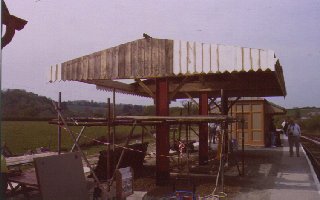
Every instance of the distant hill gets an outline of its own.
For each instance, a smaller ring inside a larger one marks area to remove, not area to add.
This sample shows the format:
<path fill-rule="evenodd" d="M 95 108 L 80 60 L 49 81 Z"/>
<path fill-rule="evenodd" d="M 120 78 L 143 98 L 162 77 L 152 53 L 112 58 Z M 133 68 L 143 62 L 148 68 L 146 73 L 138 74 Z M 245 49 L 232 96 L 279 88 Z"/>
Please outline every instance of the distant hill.
<path fill-rule="evenodd" d="M 17 119 L 35 119 L 48 118 L 52 118 L 56 115 L 51 102 L 51 99 L 43 96 L 40 96 L 31 92 L 26 92 L 25 90 L 15 89 L 10 89 L 1 91 L 1 95 L 2 117 L 4 120 Z"/>
<path fill-rule="evenodd" d="M 312 117 L 318 115 L 320 115 L 320 108 L 314 107 L 304 107 L 300 108 L 297 108 L 287 109 L 287 115 L 290 116 L 297 118 L 304 119 Z"/>
<path fill-rule="evenodd" d="M 53 107 L 52 100 L 49 98 L 32 93 L 24 90 L 16 89 L 9 89 L 7 90 L 1 91 L 2 120 L 46 120 L 56 118 L 57 114 Z M 90 117 L 105 117 L 107 114 L 107 104 L 90 101 L 80 100 L 76 101 L 69 101 L 61 103 L 62 111 L 65 116 Z M 146 106 L 126 104 L 117 104 L 116 107 L 116 115 L 154 115 L 155 111 L 154 106 Z"/>
<path fill-rule="evenodd" d="M 56 118 L 57 114 L 53 107 L 51 99 L 44 96 L 41 96 L 24 90 L 16 89 L 9 89 L 7 90 L 1 91 L 2 119 L 5 120 L 46 120 Z M 76 101 L 72 101 L 62 102 L 62 109 L 65 116 L 90 117 L 105 117 L 107 114 L 107 103 L 81 100 Z M 127 104 L 117 104 L 115 109 L 116 111 L 116 115 L 155 115 L 155 106 L 147 106 Z M 289 116 L 298 119 L 306 119 L 311 118 L 314 116 L 320 116 L 320 108 L 314 107 L 305 107 L 301 108 L 297 108 L 287 109 L 287 116 Z M 181 109 L 180 107 L 172 107 L 170 110 L 170 115 L 180 115 Z M 187 112 L 186 105 L 182 105 L 185 107 L 182 111 L 182 115 L 186 115 Z M 190 113 L 197 114 L 198 112 L 195 106 Z M 284 118 L 281 115 L 281 120 Z"/>

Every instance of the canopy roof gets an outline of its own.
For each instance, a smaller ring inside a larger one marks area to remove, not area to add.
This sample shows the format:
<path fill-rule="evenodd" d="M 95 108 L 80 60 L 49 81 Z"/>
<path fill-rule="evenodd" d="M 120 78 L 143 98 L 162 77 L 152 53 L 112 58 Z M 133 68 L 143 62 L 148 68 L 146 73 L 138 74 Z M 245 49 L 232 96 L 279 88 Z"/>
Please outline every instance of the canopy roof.
<path fill-rule="evenodd" d="M 275 115 L 283 115 L 287 112 L 285 108 L 278 105 L 267 100 L 268 99 L 257 97 L 243 97 L 245 98 L 241 98 L 236 104 L 250 103 L 258 101 L 264 102 L 265 104 L 265 112 L 266 114 Z"/>
<path fill-rule="evenodd" d="M 282 68 L 273 51 L 269 50 L 256 49 L 243 47 L 175 40 L 150 38 L 146 39 L 140 39 L 67 61 L 50 69 L 50 82 L 54 82 L 58 80 L 69 81 L 77 81 L 86 83 L 95 84 L 97 88 L 109 91 L 114 89 L 118 92 L 149 97 L 154 97 L 155 89 L 155 81 L 159 78 L 166 78 L 170 82 L 169 91 L 171 99 L 194 97 L 198 97 L 200 91 L 207 91 L 210 97 L 220 96 L 220 89 L 225 89 L 227 96 L 247 96 L 251 97 L 274 96 L 286 96 L 286 91 Z M 128 84 L 114 80 L 133 79 L 135 83 Z"/>

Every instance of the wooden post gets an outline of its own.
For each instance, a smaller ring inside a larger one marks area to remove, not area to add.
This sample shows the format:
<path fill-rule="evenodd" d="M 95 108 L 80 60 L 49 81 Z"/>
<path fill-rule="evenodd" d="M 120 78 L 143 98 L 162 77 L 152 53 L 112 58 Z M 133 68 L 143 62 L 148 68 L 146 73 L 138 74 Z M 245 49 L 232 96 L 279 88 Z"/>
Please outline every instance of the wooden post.
<path fill-rule="evenodd" d="M 181 141 L 181 133 L 182 125 L 183 124 L 179 123 L 179 128 L 178 132 L 179 130 L 178 135 L 178 140 Z M 180 112 L 180 116 L 182 116 L 182 111 L 183 111 L 181 107 Z"/>
<path fill-rule="evenodd" d="M 116 91 L 114 87 L 113 92 L 113 121 L 115 120 L 116 114 L 116 107 L 115 109 L 116 103 L 116 99 L 115 97 L 116 93 L 115 93 Z M 116 126 L 113 126 L 112 139 L 112 148 L 114 152 L 115 150 L 115 140 Z"/>
<path fill-rule="evenodd" d="M 107 148 L 107 176 L 108 180 L 110 178 L 112 173 L 111 169 L 110 160 L 111 162 L 110 153 L 110 149 L 111 133 L 110 135 L 111 131 L 110 123 L 111 117 L 111 111 L 110 98 L 108 98 L 107 101 L 108 110 L 107 119 L 107 125 L 108 123 L 107 132 L 107 143 L 108 141 Z"/>
<path fill-rule="evenodd" d="M 224 169 L 226 156 L 228 156 L 228 125 L 227 121 L 224 121 L 222 124 L 221 130 L 222 134 L 222 148 L 221 173 L 221 182 L 222 192 L 224 192 Z M 228 115 L 228 98 L 224 90 L 222 88 L 221 91 L 221 111 L 223 115 Z"/>
<path fill-rule="evenodd" d="M 208 123 L 201 123 L 199 126 L 199 165 L 204 165 L 208 163 Z M 208 115 L 208 94 L 205 92 L 201 93 L 200 92 L 199 103 L 199 115 Z"/>
<path fill-rule="evenodd" d="M 242 160 L 242 176 L 246 175 L 243 173 L 245 173 L 244 170 L 244 155 L 245 157 L 244 148 L 244 122 L 245 122 L 244 118 L 244 114 L 243 103 L 241 107 L 242 111 L 242 118 L 241 122 L 242 126 L 241 128 L 242 134 L 242 156 L 241 154 Z"/>
<path fill-rule="evenodd" d="M 228 115 L 228 98 L 224 90 L 222 88 L 221 93 L 221 109 L 222 115 Z M 227 131 L 225 133 L 225 139 L 224 137 L 225 145 L 224 143 L 225 148 L 225 152 L 227 155 L 229 151 L 228 150 L 228 139 L 229 139 Z M 220 128 L 227 130 L 228 128 L 228 123 L 224 123 L 224 126 Z"/>
<path fill-rule="evenodd" d="M 61 128 L 60 124 L 61 122 L 61 118 L 59 114 L 58 115 L 58 125 L 59 123 L 58 128 L 58 153 L 60 156 L 61 152 Z M 61 107 L 61 92 L 59 92 L 58 104 L 58 108 L 57 108 L 61 113 L 62 108 Z"/>
<path fill-rule="evenodd" d="M 188 124 L 190 123 L 186 124 L 186 142 L 185 146 L 187 157 L 187 168 L 189 174 L 189 150 L 188 152 L 189 146 L 189 142 L 190 124 Z M 190 115 L 190 106 L 193 104 L 190 102 L 188 102 L 188 106 L 187 109 L 188 107 L 187 111 L 189 117 Z"/>
<path fill-rule="evenodd" d="M 163 123 L 156 126 L 156 179 L 157 177 L 156 185 L 165 185 L 170 177 L 169 170 L 169 157 L 168 159 L 169 151 L 169 124 Z M 156 105 L 156 116 L 169 116 L 169 97 L 168 92 L 169 88 L 167 79 L 163 78 L 159 78 L 161 79 L 156 79 L 156 97 L 155 101 Z"/>

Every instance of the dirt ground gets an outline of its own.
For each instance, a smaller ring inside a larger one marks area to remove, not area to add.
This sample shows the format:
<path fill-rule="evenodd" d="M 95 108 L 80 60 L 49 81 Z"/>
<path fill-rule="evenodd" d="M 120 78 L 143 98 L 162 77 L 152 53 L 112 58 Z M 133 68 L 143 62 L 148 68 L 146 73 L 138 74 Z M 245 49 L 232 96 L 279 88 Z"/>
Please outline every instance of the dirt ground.
<path fill-rule="evenodd" d="M 180 190 L 195 191 L 196 196 L 203 197 L 212 193 L 215 187 L 219 166 L 219 162 L 216 160 L 211 160 L 208 165 L 204 166 L 198 167 L 197 158 L 198 152 L 196 151 L 190 154 L 189 160 L 186 158 L 186 154 L 184 154 L 179 163 L 177 157 L 171 159 L 170 164 L 171 172 L 174 173 L 164 186 L 156 186 L 155 164 L 154 144 L 150 144 L 148 151 L 150 154 L 146 156 L 145 160 L 144 167 L 136 171 L 134 175 L 134 191 L 143 191 L 147 192 L 143 199 L 169 199 L 169 196 L 173 195 L 175 190 Z M 225 166 L 224 187 L 224 191 L 227 195 L 227 199 L 235 199 L 239 193 L 257 190 L 270 187 L 274 184 L 272 180 L 272 176 L 276 177 L 277 171 L 277 165 L 271 165 L 270 163 L 278 163 L 282 155 L 282 148 L 271 149 L 261 148 L 249 148 L 247 147 L 245 151 L 245 175 L 240 177 L 237 163 L 241 171 L 241 156 L 240 151 L 235 153 L 229 157 L 229 165 Z M 40 199 L 38 193 L 32 193 L 30 199 Z M 215 152 L 210 150 L 209 159 L 215 158 Z M 22 194 L 8 199 L 24 199 Z M 217 192 L 222 191 L 220 180 Z M 188 174 L 188 164 L 190 169 L 189 173 L 194 175 L 187 176 L 184 174 Z M 273 153 L 278 150 L 277 154 Z M 91 158 L 96 161 L 94 157 Z"/>
<path fill-rule="evenodd" d="M 228 164 L 225 168 L 224 181 L 224 188 L 221 187 L 221 178 L 219 181 L 216 193 L 223 190 L 227 195 L 227 199 L 236 199 L 238 194 L 262 189 L 271 188 L 274 184 L 274 180 L 277 175 L 279 164 L 283 155 L 282 147 L 274 148 L 264 148 L 246 147 L 245 149 L 244 176 L 240 175 L 242 167 L 241 158 L 241 152 L 238 151 L 230 155 Z M 165 186 L 156 186 L 155 175 L 155 156 L 147 156 L 145 164 L 140 174 L 138 172 L 135 176 L 134 189 L 136 191 L 148 191 L 144 198 L 145 199 L 158 199 L 172 195 L 174 191 L 174 185 L 176 190 L 182 190 L 195 191 L 196 196 L 203 197 L 212 194 L 216 184 L 216 178 L 218 173 L 219 165 L 218 160 L 212 160 L 215 156 L 216 151 L 209 151 L 209 157 L 210 161 L 208 165 L 199 167 L 193 167 L 198 166 L 197 159 L 198 152 L 194 152 L 190 154 L 189 163 L 190 173 L 195 175 L 193 176 L 171 176 L 171 178 Z M 186 154 L 178 166 L 177 164 L 177 158 L 171 160 L 171 171 L 176 174 L 185 174 L 189 171 L 187 169 Z M 152 153 L 152 143 L 150 149 Z M 181 181 L 179 177 L 183 177 Z"/>

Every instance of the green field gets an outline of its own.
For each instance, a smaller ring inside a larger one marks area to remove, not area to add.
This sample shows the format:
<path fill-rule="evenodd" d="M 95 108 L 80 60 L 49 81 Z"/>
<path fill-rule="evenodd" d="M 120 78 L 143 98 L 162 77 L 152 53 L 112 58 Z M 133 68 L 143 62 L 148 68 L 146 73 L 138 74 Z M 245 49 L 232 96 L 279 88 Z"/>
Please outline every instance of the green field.
<path fill-rule="evenodd" d="M 36 148 L 43 147 L 49 148 L 52 152 L 57 150 L 57 126 L 48 124 L 48 122 L 38 121 L 2 121 L 1 128 L 1 143 L 5 142 L 13 154 L 22 154 L 29 150 L 35 150 Z M 85 135 L 91 138 L 96 138 L 107 135 L 107 127 L 87 127 L 84 132 Z M 131 126 L 116 127 L 116 141 L 119 142 L 123 141 L 131 130 Z M 71 138 L 69 134 L 62 128 L 62 149 L 66 151 L 70 150 L 73 143 Z M 138 138 L 141 133 L 141 128 L 137 127 L 134 132 L 134 136 Z M 91 141 L 83 136 L 80 141 L 80 145 Z M 76 133 L 80 131 L 82 127 L 71 127 L 72 131 Z M 99 151 L 99 149 L 104 148 L 103 146 L 99 148 L 95 147 L 88 151 L 96 150 Z M 84 148 L 85 151 L 89 149 Z"/>

